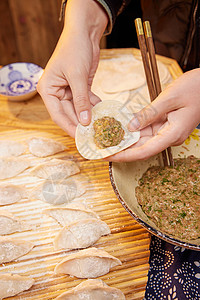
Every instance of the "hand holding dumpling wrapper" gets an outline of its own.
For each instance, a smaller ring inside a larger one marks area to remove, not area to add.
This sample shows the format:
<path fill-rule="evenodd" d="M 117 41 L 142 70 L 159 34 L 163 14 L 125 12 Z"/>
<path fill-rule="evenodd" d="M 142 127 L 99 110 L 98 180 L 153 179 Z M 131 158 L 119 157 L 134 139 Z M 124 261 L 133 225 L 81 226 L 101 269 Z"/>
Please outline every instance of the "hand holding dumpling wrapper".
<path fill-rule="evenodd" d="M 80 153 L 84 158 L 91 159 L 101 159 L 109 156 L 119 152 L 129 147 L 138 141 L 140 137 L 140 131 L 132 132 L 128 131 L 128 124 L 134 115 L 129 111 L 125 105 L 118 101 L 112 100 L 107 100 L 109 101 L 104 101 L 97 104 L 92 110 L 92 119 L 91 123 L 87 126 L 83 126 L 80 124 L 77 126 L 75 139 L 77 148 Z M 94 135 L 95 134 L 93 126 L 94 122 L 98 119 L 105 117 L 105 116 L 113 118 L 120 122 L 125 133 L 123 138 L 118 145 L 105 148 L 100 148 L 95 144 Z"/>

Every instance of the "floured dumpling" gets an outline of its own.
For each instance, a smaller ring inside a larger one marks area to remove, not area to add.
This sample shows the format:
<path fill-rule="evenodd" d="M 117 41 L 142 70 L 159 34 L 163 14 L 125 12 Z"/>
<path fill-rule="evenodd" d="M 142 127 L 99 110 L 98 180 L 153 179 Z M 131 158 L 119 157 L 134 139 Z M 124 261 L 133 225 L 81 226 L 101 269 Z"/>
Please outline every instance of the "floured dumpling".
<path fill-rule="evenodd" d="M 57 181 L 46 180 L 43 184 L 39 185 L 33 192 L 33 197 L 34 197 L 39 200 L 47 202 L 54 205 L 65 204 L 63 203 L 67 204 L 76 198 L 80 197 L 81 195 L 85 193 L 86 190 L 84 186 L 79 179 L 79 177 L 73 176 L 71 177 L 63 180 Z"/>
<path fill-rule="evenodd" d="M 23 240 L 19 240 L 15 238 L 5 237 L 0 237 L 0 263 L 3 263 L 10 262 L 26 254 L 31 251 L 34 246 L 33 244 L 27 241 Z"/>
<path fill-rule="evenodd" d="M 63 207 L 55 207 L 46 209 L 42 212 L 44 213 L 55 219 L 55 220 L 63 226 L 65 226 L 69 224 L 70 223 L 80 220 L 90 218 L 98 218 L 98 215 L 90 209 L 86 207 L 82 204 L 78 203 L 79 204 L 76 203 L 72 204 L 68 204 L 67 206 Z"/>
<path fill-rule="evenodd" d="M 5 179 L 13 177 L 21 173 L 30 166 L 30 161 L 26 159 L 22 158 L 9 157 L 7 158 L 0 158 L 0 179 Z"/>
<path fill-rule="evenodd" d="M 39 137 L 36 137 L 32 138 L 28 141 L 29 151 L 34 155 L 38 157 L 44 157 L 56 154 L 57 153 L 66 150 L 66 147 L 61 143 L 52 139 Z"/>
<path fill-rule="evenodd" d="M 93 248 L 84 249 L 77 252 L 69 255 L 60 262 L 55 268 L 55 274 L 67 274 L 75 276 L 79 278 L 95 278 L 103 275 L 109 273 L 110 269 L 114 267 L 122 264 L 120 260 L 104 251 L 93 247 Z"/>
<path fill-rule="evenodd" d="M 28 225 L 21 221 L 17 218 L 11 213 L 10 212 L 1 210 L 0 213 L 0 235 L 5 235 L 10 234 L 16 232 L 20 232 L 25 230 L 30 229 Z"/>
<path fill-rule="evenodd" d="M 24 153 L 25 151 L 25 146 L 21 143 L 15 141 L 9 140 L 1 140 L 0 143 L 0 157 L 18 156 Z"/>
<path fill-rule="evenodd" d="M 31 170 L 30 175 L 31 175 L 46 179 L 48 178 L 52 178 L 54 180 L 64 179 L 69 177 L 80 172 L 80 170 L 76 163 L 70 160 L 52 159 L 52 160 L 42 163 Z"/>
<path fill-rule="evenodd" d="M 78 150 L 83 157 L 87 159 L 100 159 L 112 155 L 121 151 L 129 147 L 138 141 L 140 137 L 140 131 L 134 132 L 130 132 L 128 129 L 128 124 L 133 117 L 134 112 L 130 112 L 126 106 L 122 102 L 111 100 L 107 100 L 109 101 L 104 101 L 99 103 L 93 107 L 92 112 L 92 118 L 91 123 L 87 126 L 83 126 L 79 123 L 76 130 L 76 137 L 75 135 L 76 146 Z M 96 145 L 94 137 L 95 136 L 94 125 L 94 121 L 104 118 L 105 117 L 113 118 L 117 121 L 119 121 L 125 133 L 123 138 L 119 144 L 115 146 L 111 146 L 106 148 L 100 148 Z"/>
<path fill-rule="evenodd" d="M 99 219 L 86 219 L 78 221 L 77 221 L 68 225 L 61 230 L 58 234 L 54 240 L 54 246 L 55 250 L 65 249 L 66 250 L 70 250 L 77 249 L 86 248 L 92 245 L 97 241 L 98 241 L 101 236 L 107 235 L 111 233 L 110 229 L 107 224 Z"/>
<path fill-rule="evenodd" d="M 119 289 L 111 287 L 109 287 L 106 283 L 99 279 L 88 279 L 80 284 L 57 297 L 56 300 L 125 300 L 125 297 L 123 293 Z"/>
<path fill-rule="evenodd" d="M 26 197 L 26 195 L 22 187 L 16 185 L 10 184 L 4 184 L 0 185 L 0 205 L 7 205 L 15 203 L 21 200 L 21 199 Z"/>
<path fill-rule="evenodd" d="M 14 274 L 0 274 L 0 299 L 5 299 L 3 298 L 14 296 L 22 292 L 31 288 L 31 287 L 34 283 L 35 282 L 34 279 L 27 277 Z"/>

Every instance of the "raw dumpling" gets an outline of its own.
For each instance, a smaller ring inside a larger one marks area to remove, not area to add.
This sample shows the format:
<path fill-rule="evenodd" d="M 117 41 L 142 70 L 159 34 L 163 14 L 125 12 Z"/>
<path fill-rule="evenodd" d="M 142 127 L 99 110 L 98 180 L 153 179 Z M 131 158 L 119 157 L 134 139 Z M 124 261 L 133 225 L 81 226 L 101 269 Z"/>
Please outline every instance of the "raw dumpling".
<path fill-rule="evenodd" d="M 122 264 L 120 260 L 115 257 L 110 255 L 106 251 L 95 248 L 88 248 L 69 255 L 58 264 L 55 268 L 55 274 L 67 274 L 75 276 L 79 278 L 95 278 L 103 275 L 108 273 L 111 268 Z"/>
<path fill-rule="evenodd" d="M 98 215 L 90 209 L 85 207 L 83 204 L 79 204 L 75 203 L 73 204 L 69 204 L 65 207 L 55 207 L 46 209 L 42 212 L 44 213 L 55 219 L 55 220 L 63 226 L 65 226 L 69 224 L 70 223 L 80 220 L 90 218 L 98 218 Z"/>
<path fill-rule="evenodd" d="M 24 153 L 25 151 L 25 146 L 21 143 L 15 141 L 9 140 L 4 140 L 0 141 L 0 157 L 18 156 Z"/>
<path fill-rule="evenodd" d="M 92 108 L 92 118 L 91 122 L 88 126 L 84 126 L 79 123 L 76 129 L 75 142 L 76 140 L 76 146 L 79 152 L 84 158 L 89 159 L 101 159 L 110 156 L 123 150 L 129 147 L 134 144 L 138 141 L 140 137 L 140 131 L 130 132 L 128 129 L 128 124 L 133 117 L 134 111 L 130 111 L 124 104 L 118 101 L 112 100 L 108 100 L 106 101 L 100 102 Z M 123 138 L 119 144 L 115 146 L 111 146 L 106 148 L 100 148 L 95 144 L 94 137 L 95 134 L 93 126 L 94 122 L 99 119 L 104 117 L 108 117 L 113 118 L 121 123 L 123 129 L 125 133 Z"/>
<path fill-rule="evenodd" d="M 0 235 L 4 235 L 9 234 L 16 232 L 20 232 L 29 229 L 27 225 L 23 222 L 22 222 L 15 217 L 14 217 L 12 213 L 6 211 L 2 211 L 1 209 L 0 214 Z"/>
<path fill-rule="evenodd" d="M 8 184 L 4 184 L 0 185 L 0 205 L 7 205 L 15 203 L 18 201 L 22 200 L 21 199 L 26 197 L 25 193 L 22 188 L 22 187 L 16 185 Z"/>
<path fill-rule="evenodd" d="M 58 234 L 54 240 L 54 246 L 55 250 L 65 249 L 66 250 L 70 250 L 77 249 L 86 248 L 94 244 L 100 237 L 111 233 L 110 229 L 107 224 L 99 219 L 87 219 L 78 221 L 75 222 L 70 224 L 62 229 Z"/>
<path fill-rule="evenodd" d="M 68 177 L 78 173 L 80 172 L 80 170 L 76 163 L 70 160 L 52 159 L 52 160 L 42 163 L 31 170 L 30 174 L 44 179 L 51 178 L 52 180 L 56 180 L 68 178 Z"/>
<path fill-rule="evenodd" d="M 22 158 L 8 157 L 10 158 L 0 158 L 0 179 L 4 179 L 13 177 L 21 173 L 30 166 L 30 161 L 26 159 Z"/>
<path fill-rule="evenodd" d="M 85 193 L 86 190 L 82 183 L 74 176 L 70 177 L 70 178 L 58 181 L 55 181 L 47 180 L 33 191 L 33 197 L 42 201 L 44 201 L 54 205 L 63 204 L 67 204 L 71 201 Z"/>
<path fill-rule="evenodd" d="M 57 297 L 56 300 L 125 300 L 125 297 L 121 290 L 117 289 L 118 288 L 109 287 L 106 283 L 99 279 L 88 279 L 75 287 Z"/>
<path fill-rule="evenodd" d="M 3 263 L 10 262 L 26 254 L 31 251 L 34 245 L 31 243 L 27 241 L 23 240 L 18 240 L 14 238 L 6 237 L 0 237 L 0 263 Z"/>
<path fill-rule="evenodd" d="M 31 287 L 34 283 L 35 282 L 34 279 L 27 277 L 14 274 L 0 274 L 0 299 L 3 299 L 7 297 L 14 296 L 22 292 L 31 288 Z"/>
<path fill-rule="evenodd" d="M 57 153 L 66 150 L 66 147 L 61 143 L 52 139 L 39 137 L 33 137 L 35 138 L 31 138 L 28 143 L 29 149 L 30 152 L 34 155 L 38 157 L 44 157 L 56 154 Z"/>

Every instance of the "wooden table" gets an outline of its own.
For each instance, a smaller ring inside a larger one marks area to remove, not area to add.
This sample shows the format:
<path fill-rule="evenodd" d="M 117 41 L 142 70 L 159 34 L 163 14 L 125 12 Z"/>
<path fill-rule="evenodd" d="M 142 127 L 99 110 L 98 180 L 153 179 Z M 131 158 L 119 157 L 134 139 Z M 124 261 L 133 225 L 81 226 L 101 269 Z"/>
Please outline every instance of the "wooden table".
<path fill-rule="evenodd" d="M 117 199 L 110 184 L 108 168 L 108 163 L 100 161 L 87 161 L 80 156 L 77 151 L 75 145 L 74 140 L 56 125 L 52 122 L 40 96 L 36 95 L 33 99 L 23 102 L 10 102 L 3 98 L 0 98 L 0 139 L 5 138 L 19 140 L 23 141 L 31 136 L 36 135 L 49 136 L 63 142 L 68 148 L 67 155 L 73 155 L 74 159 L 80 166 L 81 172 L 89 178 L 86 182 L 87 188 L 87 192 L 83 197 L 84 201 L 110 226 L 112 234 L 110 236 L 102 237 L 94 246 L 104 249 L 122 261 L 122 266 L 116 267 L 108 274 L 101 277 L 108 285 L 119 288 L 123 291 L 128 300 L 143 299 L 147 280 L 150 236 L 148 232 L 142 227 L 126 212 Z M 55 252 L 52 245 L 52 236 L 61 228 L 54 221 L 47 217 L 42 221 L 44 222 L 40 229 L 24 232 L 22 237 L 33 241 L 36 245 L 31 253 L 13 262 L 0 267 L 0 272 L 12 272 L 24 275 L 32 276 L 36 281 L 34 286 L 30 290 L 10 299 L 53 299 L 68 289 L 78 284 L 83 280 L 66 276 L 53 275 L 53 270 L 55 266 L 65 254 L 65 252 Z M 37 202 L 37 206 L 33 208 L 34 202 L 27 202 L 27 200 L 18 203 L 15 209 L 15 205 L 6 207 L 6 209 L 16 213 L 17 216 L 27 218 L 27 220 L 33 219 L 36 224 L 41 222 L 41 211 L 44 206 L 41 201 Z M 136 56 L 140 55 L 138 49 L 113 49 L 113 50 L 101 50 L 101 58 L 110 58 L 132 53 Z M 174 60 L 162 57 L 158 57 L 162 62 L 166 64 L 173 78 L 177 77 L 183 73 L 178 65 Z M 28 172 L 24 175 L 18 178 L 18 182 L 26 180 Z M 62 157 L 63 153 L 56 155 L 56 157 Z M 34 186 L 34 182 L 31 182 L 29 187 Z M 21 237 L 20 233 L 15 236 Z"/>

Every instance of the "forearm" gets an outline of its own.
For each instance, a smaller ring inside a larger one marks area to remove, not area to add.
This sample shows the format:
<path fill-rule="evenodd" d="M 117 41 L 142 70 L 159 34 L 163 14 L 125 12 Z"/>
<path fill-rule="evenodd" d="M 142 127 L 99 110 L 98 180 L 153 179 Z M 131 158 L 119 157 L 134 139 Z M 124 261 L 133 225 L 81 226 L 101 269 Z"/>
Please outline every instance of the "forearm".
<path fill-rule="evenodd" d="M 108 16 L 106 12 L 102 6 L 97 2 L 93 0 L 68 0 L 66 7 L 64 25 L 64 30 L 76 34 L 89 34 L 90 37 L 99 41 L 103 34 L 108 23 Z"/>
<path fill-rule="evenodd" d="M 115 22 L 116 18 L 131 1 L 132 0 L 92 0 L 90 1 L 95 2 L 99 4 L 99 5 L 102 9 L 107 15 L 108 20 L 108 24 L 106 29 L 104 33 L 108 34 L 111 33 L 113 26 Z M 63 0 L 62 3 L 62 7 L 60 16 L 60 20 L 61 20 L 64 14 L 66 2 L 68 5 L 69 1 L 70 0 Z M 84 0 L 83 0 L 79 2 L 79 7 L 85 8 L 89 8 L 88 3 L 88 1 Z M 76 2 L 75 0 L 73 1 Z"/>

